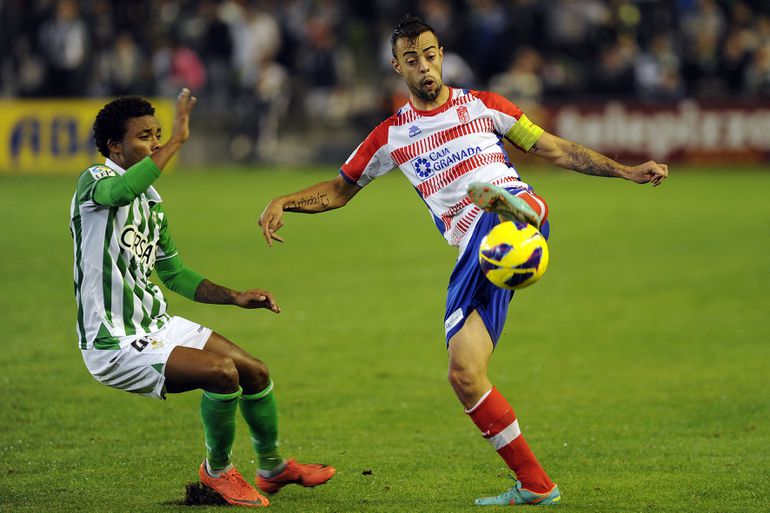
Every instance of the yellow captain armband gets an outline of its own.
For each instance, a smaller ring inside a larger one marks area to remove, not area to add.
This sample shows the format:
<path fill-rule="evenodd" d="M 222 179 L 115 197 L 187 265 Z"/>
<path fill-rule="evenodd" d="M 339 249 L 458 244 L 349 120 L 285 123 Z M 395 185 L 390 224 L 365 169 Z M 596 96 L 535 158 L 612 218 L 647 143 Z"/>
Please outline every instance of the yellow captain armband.
<path fill-rule="evenodd" d="M 526 152 L 530 150 L 544 132 L 544 129 L 536 125 L 529 120 L 523 113 L 516 123 L 506 132 L 505 137 L 515 145 Z"/>

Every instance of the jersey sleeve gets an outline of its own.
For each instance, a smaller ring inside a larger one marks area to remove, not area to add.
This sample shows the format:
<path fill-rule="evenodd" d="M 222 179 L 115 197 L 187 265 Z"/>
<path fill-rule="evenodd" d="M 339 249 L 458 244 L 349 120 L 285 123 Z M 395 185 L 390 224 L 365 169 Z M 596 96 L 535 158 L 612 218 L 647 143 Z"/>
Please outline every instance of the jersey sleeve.
<path fill-rule="evenodd" d="M 94 178 L 92 197 L 95 203 L 106 206 L 125 206 L 149 188 L 152 183 L 160 176 L 161 172 L 149 156 L 142 160 L 128 169 L 123 175 L 119 175 L 113 170 L 106 166 L 94 166 L 88 170 Z"/>
<path fill-rule="evenodd" d="M 378 177 L 386 174 L 397 166 L 388 149 L 388 135 L 390 120 L 386 120 L 375 128 L 367 137 L 354 151 L 340 169 L 340 173 L 347 182 L 363 187 Z"/>
<path fill-rule="evenodd" d="M 471 92 L 482 101 L 490 111 L 497 133 L 504 136 L 522 151 L 528 152 L 543 133 L 543 129 L 530 121 L 517 105 L 497 93 L 473 91 Z"/>
<path fill-rule="evenodd" d="M 116 172 L 107 166 L 98 164 L 90 167 L 81 173 L 77 185 L 76 194 L 78 203 L 83 203 L 89 201 L 94 201 L 94 192 L 98 183 L 102 180 L 118 177 Z"/>

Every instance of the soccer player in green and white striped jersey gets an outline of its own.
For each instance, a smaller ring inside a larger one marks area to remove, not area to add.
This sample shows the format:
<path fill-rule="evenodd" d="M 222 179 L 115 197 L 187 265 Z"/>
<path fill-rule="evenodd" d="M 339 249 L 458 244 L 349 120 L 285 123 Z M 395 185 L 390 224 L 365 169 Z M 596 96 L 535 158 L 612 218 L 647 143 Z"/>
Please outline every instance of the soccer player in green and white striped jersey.
<path fill-rule="evenodd" d="M 167 313 L 167 303 L 160 289 L 149 280 L 153 269 L 170 290 L 199 302 L 280 311 L 271 293 L 260 289 L 237 291 L 213 283 L 184 265 L 171 237 L 161 197 L 153 186 L 163 168 L 189 137 L 189 117 L 197 99 L 185 88 L 178 97 L 172 133 L 166 144 L 160 145 L 161 129 L 150 102 L 137 97 L 122 97 L 111 101 L 98 113 L 94 125 L 94 137 L 99 152 L 107 158 L 105 164 L 91 166 L 80 175 L 70 210 L 70 226 L 74 243 L 74 285 L 77 304 L 77 330 L 80 348 L 87 367 L 97 381 L 119 389 L 165 400 L 166 394 L 202 389 L 201 410 L 208 456 L 198 469 L 201 480 L 232 504 L 257 507 L 269 505 L 268 499 L 247 483 L 229 460 L 235 434 L 235 417 L 239 404 L 260 461 L 255 483 L 265 492 L 274 493 L 290 482 L 312 487 L 327 481 L 336 473 L 333 467 L 284 460 L 277 451 L 277 411 L 272 382 L 266 365 L 235 344 L 206 327 Z"/>

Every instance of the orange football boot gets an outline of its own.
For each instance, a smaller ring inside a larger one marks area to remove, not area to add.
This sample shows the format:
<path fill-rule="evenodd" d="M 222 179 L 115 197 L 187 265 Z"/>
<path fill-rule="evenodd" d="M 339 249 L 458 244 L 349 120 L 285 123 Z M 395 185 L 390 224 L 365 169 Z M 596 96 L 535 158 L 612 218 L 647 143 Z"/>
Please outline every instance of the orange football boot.
<path fill-rule="evenodd" d="M 333 467 L 320 464 L 303 464 L 296 462 L 293 458 L 286 461 L 284 470 L 279 474 L 270 478 L 265 478 L 257 474 L 256 479 L 256 485 L 263 491 L 270 494 L 277 493 L 280 489 L 289 484 L 299 484 L 305 487 L 313 487 L 325 483 L 335 475 L 336 471 Z"/>
<path fill-rule="evenodd" d="M 199 473 L 201 482 L 221 495 L 228 503 L 239 506 L 254 507 L 265 507 L 269 505 L 269 500 L 261 494 L 245 480 L 235 467 L 223 473 L 218 477 L 211 476 L 207 470 L 205 462 L 200 466 Z"/>

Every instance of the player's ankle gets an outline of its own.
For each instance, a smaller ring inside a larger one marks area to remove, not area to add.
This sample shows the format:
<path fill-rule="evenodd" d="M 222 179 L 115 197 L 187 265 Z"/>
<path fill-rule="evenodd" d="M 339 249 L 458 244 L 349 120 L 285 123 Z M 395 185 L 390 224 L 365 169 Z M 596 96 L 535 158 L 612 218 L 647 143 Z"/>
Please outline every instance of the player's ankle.
<path fill-rule="evenodd" d="M 224 467 L 212 467 L 207 457 L 205 461 L 205 469 L 208 474 L 212 477 L 218 478 L 219 477 L 233 468 L 233 464 L 229 461 Z"/>
<path fill-rule="evenodd" d="M 270 469 L 266 469 L 260 468 L 257 473 L 262 477 L 266 479 L 270 479 L 282 473 L 286 468 L 286 461 L 284 460 L 276 466 Z"/>

